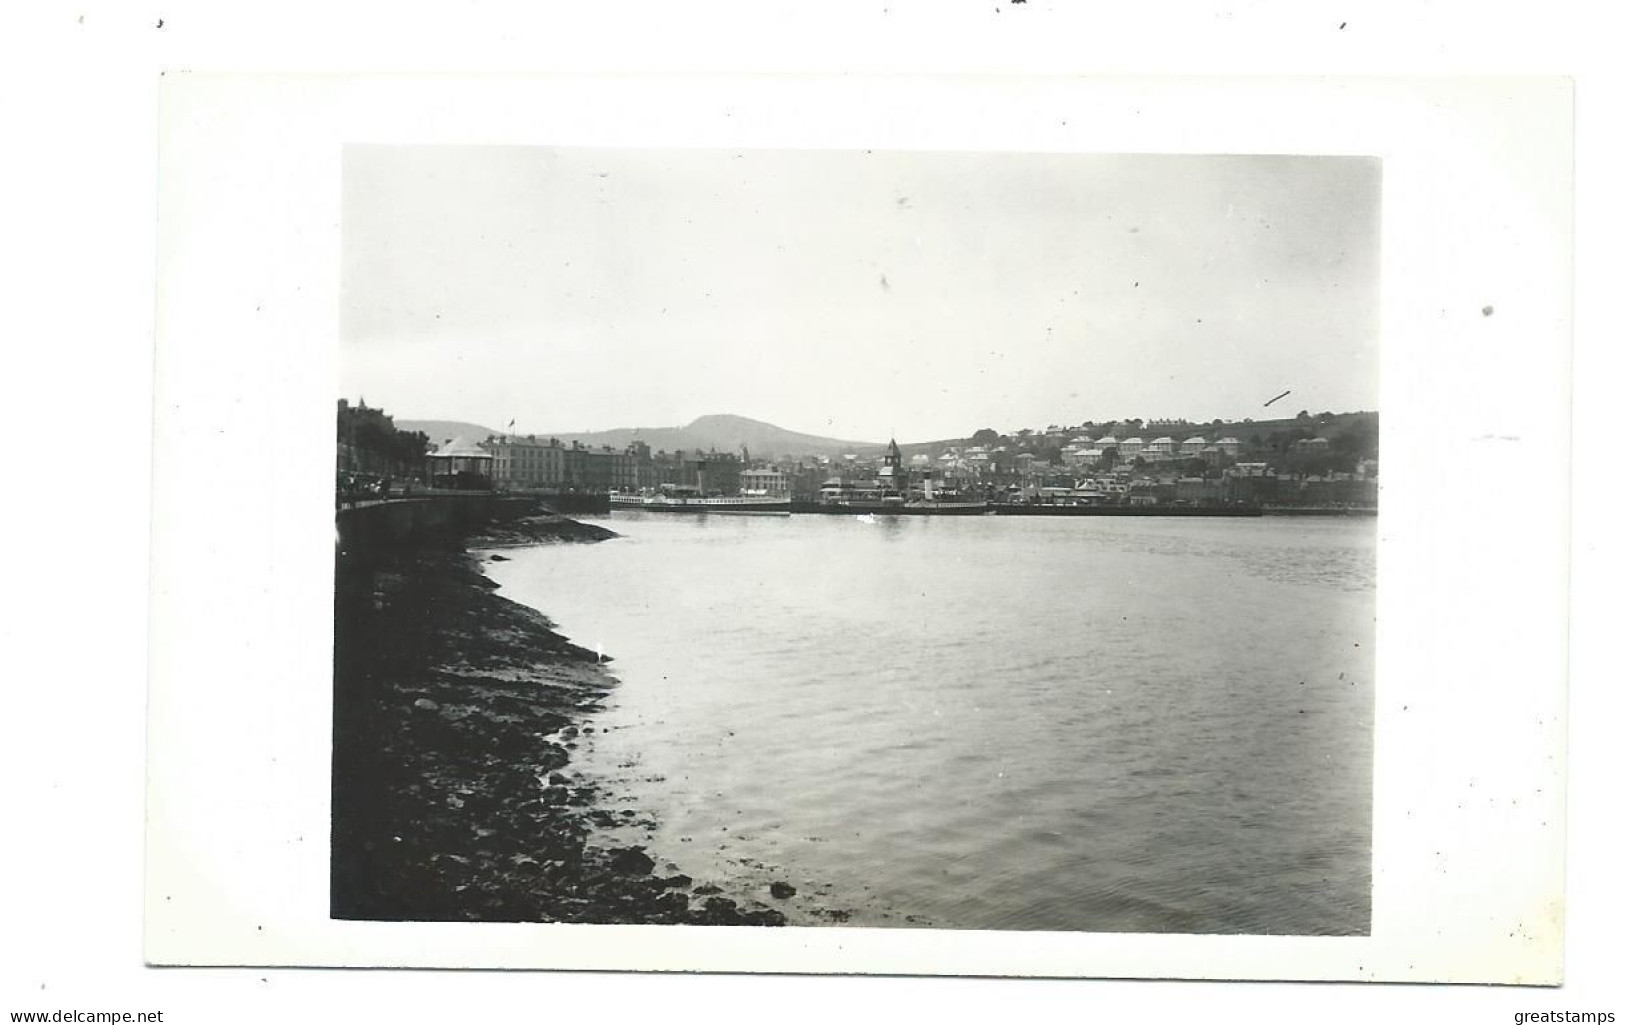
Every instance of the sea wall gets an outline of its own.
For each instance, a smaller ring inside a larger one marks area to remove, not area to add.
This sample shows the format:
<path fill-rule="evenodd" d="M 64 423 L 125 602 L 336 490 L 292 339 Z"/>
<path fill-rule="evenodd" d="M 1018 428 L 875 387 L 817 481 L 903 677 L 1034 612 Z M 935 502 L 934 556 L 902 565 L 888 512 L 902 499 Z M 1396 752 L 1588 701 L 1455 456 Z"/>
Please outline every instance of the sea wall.
<path fill-rule="evenodd" d="M 336 541 L 341 555 L 366 559 L 398 546 L 465 534 L 486 524 L 510 522 L 538 511 L 541 503 L 534 497 L 474 493 L 400 498 L 360 504 L 338 510 L 336 517 Z"/>

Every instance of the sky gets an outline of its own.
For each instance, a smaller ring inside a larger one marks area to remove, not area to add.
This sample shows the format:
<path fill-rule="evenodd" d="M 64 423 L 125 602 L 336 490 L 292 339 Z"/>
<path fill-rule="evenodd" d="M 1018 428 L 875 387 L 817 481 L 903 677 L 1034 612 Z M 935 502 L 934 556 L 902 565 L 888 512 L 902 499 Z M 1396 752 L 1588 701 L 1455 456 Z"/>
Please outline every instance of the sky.
<path fill-rule="evenodd" d="M 827 151 L 351 146 L 344 150 L 340 390 L 403 419 L 454 419 L 536 433 L 682 425 L 703 414 L 732 413 L 839 439 L 913 441 L 1132 417 L 1209 420 L 1376 408 L 1381 163 L 1374 158 Z"/>

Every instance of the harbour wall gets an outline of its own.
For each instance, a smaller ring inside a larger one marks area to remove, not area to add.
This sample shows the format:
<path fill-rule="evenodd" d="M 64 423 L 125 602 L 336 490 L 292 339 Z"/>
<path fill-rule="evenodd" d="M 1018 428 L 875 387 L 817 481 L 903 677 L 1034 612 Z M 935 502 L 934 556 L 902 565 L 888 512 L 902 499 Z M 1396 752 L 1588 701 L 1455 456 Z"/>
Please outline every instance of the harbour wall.
<path fill-rule="evenodd" d="M 469 493 L 392 499 L 358 503 L 338 510 L 336 516 L 336 542 L 340 556 L 364 559 L 391 548 L 461 535 L 482 524 L 507 522 L 542 510 L 541 503 L 535 497 L 499 495 L 488 493 Z"/>

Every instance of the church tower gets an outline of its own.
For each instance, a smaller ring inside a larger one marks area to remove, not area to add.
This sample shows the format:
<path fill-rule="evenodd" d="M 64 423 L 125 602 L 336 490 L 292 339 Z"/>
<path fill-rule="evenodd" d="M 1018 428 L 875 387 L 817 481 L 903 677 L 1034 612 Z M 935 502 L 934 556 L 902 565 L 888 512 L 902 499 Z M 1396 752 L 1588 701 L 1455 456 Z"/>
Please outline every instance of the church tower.
<path fill-rule="evenodd" d="M 884 457 L 884 463 L 879 475 L 883 491 L 894 492 L 898 495 L 906 498 L 908 494 L 908 473 L 904 465 L 902 455 L 894 437 L 890 442 Z"/>

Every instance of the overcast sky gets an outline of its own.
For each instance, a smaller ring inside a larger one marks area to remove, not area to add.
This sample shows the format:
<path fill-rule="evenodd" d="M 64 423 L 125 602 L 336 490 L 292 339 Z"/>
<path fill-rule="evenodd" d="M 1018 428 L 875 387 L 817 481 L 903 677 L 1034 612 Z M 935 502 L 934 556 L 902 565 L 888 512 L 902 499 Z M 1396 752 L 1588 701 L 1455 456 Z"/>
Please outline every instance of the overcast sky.
<path fill-rule="evenodd" d="M 917 440 L 1122 417 L 1235 418 L 1377 408 L 1379 162 L 1366 158 L 1137 156 L 359 146 L 345 149 L 343 206 L 342 393 L 408 419 L 457 419 L 533 432 L 681 425 L 705 413 L 737 413 L 797 430 L 855 440 Z M 1290 388 L 1292 395 L 1266 410 L 1262 403 Z"/>

